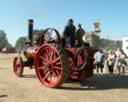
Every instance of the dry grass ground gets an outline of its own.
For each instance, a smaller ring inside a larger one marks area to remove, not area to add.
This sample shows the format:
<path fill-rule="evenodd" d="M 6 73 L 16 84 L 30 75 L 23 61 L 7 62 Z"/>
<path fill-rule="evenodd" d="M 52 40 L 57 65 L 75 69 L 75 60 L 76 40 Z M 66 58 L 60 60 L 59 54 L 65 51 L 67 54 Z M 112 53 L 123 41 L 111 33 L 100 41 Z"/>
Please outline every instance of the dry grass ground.
<path fill-rule="evenodd" d="M 128 70 L 124 77 L 119 77 L 121 76 L 116 75 L 112 78 L 108 77 L 108 75 L 105 75 L 99 78 L 94 75 L 93 77 L 85 80 L 82 83 L 86 85 L 92 86 L 95 88 L 89 88 L 83 89 L 79 88 L 79 82 L 72 82 L 63 84 L 61 88 L 57 89 L 53 89 L 47 88 L 42 85 L 41 84 L 36 77 L 34 70 L 35 69 L 29 70 L 31 69 L 25 69 L 23 78 L 18 78 L 14 75 L 12 67 L 12 63 L 14 55 L 12 54 L 4 55 L 6 54 L 0 54 L 0 102 L 128 102 Z"/>

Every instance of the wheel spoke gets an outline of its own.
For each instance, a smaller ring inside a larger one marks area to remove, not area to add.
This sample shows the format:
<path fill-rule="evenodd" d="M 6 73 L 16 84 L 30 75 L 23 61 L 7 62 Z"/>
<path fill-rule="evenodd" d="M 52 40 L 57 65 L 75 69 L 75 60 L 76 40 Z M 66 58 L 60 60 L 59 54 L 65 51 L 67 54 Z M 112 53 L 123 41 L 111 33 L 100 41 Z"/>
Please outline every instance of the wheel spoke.
<path fill-rule="evenodd" d="M 49 53 L 49 48 L 46 48 L 46 53 Z"/>
<path fill-rule="evenodd" d="M 61 58 L 59 57 L 58 56 L 55 60 L 54 59 L 52 63 L 58 62 L 57 61 Z"/>
<path fill-rule="evenodd" d="M 39 57 L 43 60 L 44 63 L 47 63 L 47 60 L 42 56 Z"/>
<path fill-rule="evenodd" d="M 56 58 L 56 54 L 53 50 L 52 57 L 52 59 L 51 61 L 53 64 L 52 60 L 53 62 Z"/>
<path fill-rule="evenodd" d="M 49 61 L 51 64 L 52 60 L 52 55 L 53 51 L 50 51 L 48 54 Z"/>
<path fill-rule="evenodd" d="M 44 59 L 46 63 L 49 63 L 49 57 L 48 53 L 45 52 L 44 55 Z"/>
<path fill-rule="evenodd" d="M 61 65 L 61 64 L 60 60 L 59 62 L 56 62 L 55 65 Z"/>
<path fill-rule="evenodd" d="M 51 51 L 50 54 L 50 62 L 52 62 L 54 53 L 54 51 Z"/>
<path fill-rule="evenodd" d="M 43 79 L 45 80 L 49 75 L 51 73 L 48 71 L 44 77 Z"/>
<path fill-rule="evenodd" d="M 49 48 L 46 48 L 46 56 L 49 61 L 50 61 L 50 57 L 49 52 L 50 54 Z"/>
<path fill-rule="evenodd" d="M 61 67 L 53 66 L 52 68 L 54 69 L 61 70 L 63 69 Z"/>
<path fill-rule="evenodd" d="M 60 74 L 59 71 L 55 70 L 57 71 L 55 71 L 57 76 L 61 75 Z"/>
<path fill-rule="evenodd" d="M 49 62 L 49 56 L 46 52 L 45 56 L 47 57 L 45 57 L 47 61 L 48 64 Z"/>
<path fill-rule="evenodd" d="M 53 55 L 53 59 L 57 58 L 54 56 L 56 56 L 54 51 Z"/>
<path fill-rule="evenodd" d="M 41 70 L 47 69 L 43 66 L 39 67 L 37 68 L 39 69 L 43 69 Z"/>

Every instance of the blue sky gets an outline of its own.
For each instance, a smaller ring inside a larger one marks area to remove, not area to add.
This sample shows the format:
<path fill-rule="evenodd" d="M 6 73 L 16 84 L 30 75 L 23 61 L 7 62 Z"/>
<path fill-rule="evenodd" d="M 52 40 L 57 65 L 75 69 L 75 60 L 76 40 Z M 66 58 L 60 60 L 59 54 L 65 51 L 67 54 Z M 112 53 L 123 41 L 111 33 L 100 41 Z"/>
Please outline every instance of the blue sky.
<path fill-rule="evenodd" d="M 44 29 L 48 27 L 53 27 L 57 28 L 60 32 L 62 32 L 69 18 L 73 18 L 74 20 L 74 24 L 76 25 L 79 23 L 81 23 L 86 31 L 90 31 L 94 30 L 92 25 L 96 18 L 97 20 L 98 18 L 101 24 L 101 28 L 102 32 L 101 33 L 101 37 L 107 38 L 108 36 L 112 39 L 120 39 L 124 36 L 127 36 L 128 34 L 128 0 L 0 0 L 0 29 L 6 31 L 9 42 L 13 44 L 14 45 L 17 39 L 21 36 L 27 36 L 27 20 L 30 18 L 34 19 L 34 29 Z"/>

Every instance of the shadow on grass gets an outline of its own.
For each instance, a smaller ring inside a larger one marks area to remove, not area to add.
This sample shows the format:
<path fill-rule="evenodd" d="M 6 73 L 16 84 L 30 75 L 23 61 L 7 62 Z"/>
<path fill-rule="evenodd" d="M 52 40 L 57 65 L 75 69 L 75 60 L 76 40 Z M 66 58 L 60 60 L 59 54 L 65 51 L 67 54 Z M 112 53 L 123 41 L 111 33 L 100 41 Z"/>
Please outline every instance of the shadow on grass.
<path fill-rule="evenodd" d="M 77 81 L 69 80 L 61 86 L 55 89 L 68 90 L 84 90 L 82 91 L 87 90 L 91 90 L 89 91 L 94 90 L 102 90 L 117 89 L 128 89 L 128 75 L 121 76 L 119 75 L 115 75 L 112 77 L 108 76 L 110 75 L 105 75 L 98 77 L 95 75 L 92 77 L 81 81 Z M 36 75 L 32 74 L 28 74 L 30 75 L 23 75 L 23 78 L 36 78 Z"/>
<path fill-rule="evenodd" d="M 73 87 L 73 83 L 74 85 L 75 83 L 76 82 L 72 81 L 71 82 L 70 88 L 67 84 L 66 86 L 64 85 L 58 88 L 58 89 L 67 90 L 102 90 L 117 89 L 128 89 L 128 75 L 123 76 L 115 75 L 113 77 L 107 76 L 109 75 L 104 75 L 100 77 L 98 77 L 95 75 L 91 78 L 90 78 L 83 80 L 79 82 L 77 80 L 76 84 L 77 82 L 77 87 L 75 87 L 75 84 Z M 81 84 L 81 88 L 80 86 Z"/>
<path fill-rule="evenodd" d="M 27 74 L 29 75 L 23 75 L 23 78 L 36 78 L 36 75 L 32 74 Z"/>
<path fill-rule="evenodd" d="M 0 95 L 0 98 L 8 97 L 8 95 L 2 94 L 4 95 Z"/>

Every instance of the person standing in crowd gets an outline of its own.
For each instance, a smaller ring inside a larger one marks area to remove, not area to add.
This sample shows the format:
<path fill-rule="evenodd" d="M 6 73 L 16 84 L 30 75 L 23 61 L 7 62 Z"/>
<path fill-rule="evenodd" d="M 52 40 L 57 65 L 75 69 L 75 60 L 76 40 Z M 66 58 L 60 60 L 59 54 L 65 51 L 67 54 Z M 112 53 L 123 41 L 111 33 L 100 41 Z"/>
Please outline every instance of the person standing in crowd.
<path fill-rule="evenodd" d="M 116 66 L 118 70 L 119 75 L 124 75 L 125 73 L 125 69 L 127 65 L 125 58 L 126 58 L 126 54 L 124 53 L 122 49 L 117 49 L 116 54 L 117 58 L 116 56 Z"/>
<path fill-rule="evenodd" d="M 67 47 L 74 47 L 75 45 L 75 31 L 76 29 L 74 25 L 73 26 L 73 21 L 74 20 L 70 19 L 69 18 L 68 23 L 64 30 L 64 35 L 66 46 Z"/>
<path fill-rule="evenodd" d="M 104 62 L 104 57 L 105 57 L 103 52 L 102 49 L 99 49 L 94 55 L 94 59 L 95 59 L 94 63 L 96 66 L 97 76 L 102 75 L 103 74 Z M 99 68 L 101 71 L 101 75 L 99 72 Z"/>
<path fill-rule="evenodd" d="M 119 48 L 117 48 L 116 52 L 115 50 L 116 57 L 115 68 L 119 71 L 117 72 L 121 72 L 119 70 L 119 62 L 121 53 Z"/>
<path fill-rule="evenodd" d="M 78 47 L 82 46 L 83 42 L 82 38 L 85 33 L 85 31 L 82 27 L 81 24 L 78 24 L 76 32 L 76 36 L 77 46 L 80 46 Z"/>
<path fill-rule="evenodd" d="M 114 68 L 116 59 L 116 53 L 115 55 L 114 51 L 110 51 L 108 54 L 107 59 L 107 63 L 109 70 L 110 77 L 114 76 L 113 75 Z"/>

